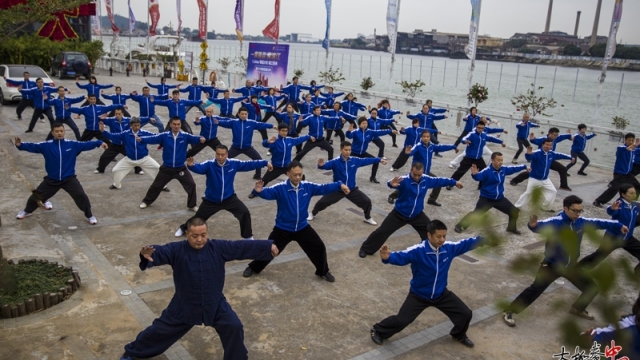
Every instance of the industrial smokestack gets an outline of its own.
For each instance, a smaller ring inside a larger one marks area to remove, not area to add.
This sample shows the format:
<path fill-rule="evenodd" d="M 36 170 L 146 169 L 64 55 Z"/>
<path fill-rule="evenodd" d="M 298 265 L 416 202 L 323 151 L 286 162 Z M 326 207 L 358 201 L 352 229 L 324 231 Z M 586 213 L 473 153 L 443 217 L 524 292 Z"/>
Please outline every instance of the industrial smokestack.
<path fill-rule="evenodd" d="M 550 30 L 550 26 L 552 11 L 553 4 L 553 0 L 549 0 L 549 4 L 546 22 L 545 29 L 545 33 L 548 33 Z"/>
<path fill-rule="evenodd" d="M 599 20 L 602 3 L 602 0 L 598 0 L 598 2 L 595 17 L 590 43 L 590 47 L 594 46 L 596 43 L 598 26 L 599 24 Z"/>
<path fill-rule="evenodd" d="M 574 36 L 576 36 L 577 38 L 578 34 L 579 23 L 580 21 L 581 11 L 577 11 L 576 21 L 575 23 Z"/>

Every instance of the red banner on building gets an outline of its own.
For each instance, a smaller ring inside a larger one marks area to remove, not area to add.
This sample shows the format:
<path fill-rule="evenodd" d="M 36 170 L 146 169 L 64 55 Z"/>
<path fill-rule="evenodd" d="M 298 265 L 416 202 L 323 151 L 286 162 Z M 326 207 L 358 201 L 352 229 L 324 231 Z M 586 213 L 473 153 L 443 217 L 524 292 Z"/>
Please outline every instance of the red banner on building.
<path fill-rule="evenodd" d="M 111 0 L 105 0 L 106 7 L 109 20 L 110 20 L 112 30 L 116 33 L 118 33 L 120 31 L 118 27 L 115 24 L 113 16 L 113 9 L 112 11 L 113 1 Z"/>
<path fill-rule="evenodd" d="M 279 35 L 279 16 L 280 0 L 275 0 L 275 16 L 273 20 L 262 32 L 264 36 L 269 38 L 274 39 L 275 42 L 278 43 Z"/>
<path fill-rule="evenodd" d="M 198 28 L 199 32 L 199 38 L 206 41 L 207 39 L 207 26 L 208 0 L 198 0 L 199 14 Z"/>
<path fill-rule="evenodd" d="M 149 0 L 149 13 L 151 21 L 151 25 L 149 28 L 149 35 L 151 36 L 155 36 L 156 34 L 156 28 L 158 24 L 160 16 L 158 0 Z"/>

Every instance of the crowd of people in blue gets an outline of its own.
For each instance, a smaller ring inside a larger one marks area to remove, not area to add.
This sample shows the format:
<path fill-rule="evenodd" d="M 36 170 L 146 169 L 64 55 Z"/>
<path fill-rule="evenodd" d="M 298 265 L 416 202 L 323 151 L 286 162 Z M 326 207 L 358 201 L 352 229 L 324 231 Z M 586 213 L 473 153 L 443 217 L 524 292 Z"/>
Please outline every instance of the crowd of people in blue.
<path fill-rule="evenodd" d="M 633 235 L 638 219 L 637 195 L 640 190 L 636 175 L 640 174 L 640 138 L 629 132 L 616 150 L 613 179 L 592 205 L 600 208 L 618 196 L 606 209 L 610 219 L 584 218 L 583 200 L 574 194 L 564 197 L 561 212 L 553 209 L 557 191 L 549 176 L 550 169 L 560 174 L 560 189 L 569 191 L 568 172 L 579 160 L 583 163 L 576 175 L 585 176 L 589 160 L 585 152 L 587 141 L 597 135 L 587 133 L 585 124 L 579 125 L 577 131 L 560 135 L 560 129 L 552 127 L 545 136 L 536 138 L 530 129 L 540 126 L 530 120 L 527 113 L 516 126 L 518 150 L 508 166 L 504 155 L 485 146 L 490 142 L 505 146 L 503 140 L 490 134 L 511 130 L 487 126 L 492 122 L 471 107 L 463 131 L 454 144 L 439 144 L 436 121 L 447 119 L 447 109 L 433 107 L 428 100 L 417 114 L 405 113 L 412 126 L 396 129 L 394 116 L 403 115 L 383 99 L 375 108 L 359 103 L 353 94 L 337 93 L 330 87 L 311 82 L 308 86 L 299 84 L 296 76 L 286 87 L 270 88 L 247 81 L 244 87 L 229 90 L 200 85 L 196 77 L 184 88 L 179 84 L 167 84 L 165 79 L 125 95 L 117 85 L 114 94 L 103 94 L 112 84 L 99 84 L 94 76 L 87 85 L 76 82 L 88 95 L 72 98 L 65 87 L 45 87 L 41 78 L 31 81 L 27 72 L 22 82 L 7 81 L 21 90 L 23 98 L 17 109 L 17 121 L 27 106 L 35 108 L 26 133 L 32 133 L 39 117 L 49 119 L 51 130 L 44 142 L 24 142 L 17 136 L 14 145 L 20 150 L 43 155 L 46 175 L 16 219 L 29 218 L 39 206 L 47 210 L 54 208 L 50 200 L 61 188 L 71 196 L 90 224 L 98 224 L 88 197 L 74 173 L 78 154 L 100 147 L 104 148 L 95 171 L 102 174 L 119 153 L 124 156 L 112 169 L 114 179 L 110 189 L 119 190 L 127 173 L 148 174 L 154 179 L 138 208 L 144 209 L 152 205 L 171 180 L 178 180 L 187 194 L 187 208 L 196 213 L 177 229 L 174 236 L 187 240 L 143 247 L 140 252 L 140 270 L 167 264 L 173 267 L 175 294 L 165 312 L 126 346 L 122 359 L 145 358 L 161 354 L 197 324 L 211 326 L 219 333 L 226 359 L 248 359 L 242 324 L 224 297 L 225 261 L 252 259 L 243 273 L 244 277 L 256 276 L 292 241 L 296 241 L 314 265 L 317 276 L 331 283 L 336 279 L 329 269 L 325 244 L 310 224 L 321 211 L 345 198 L 363 210 L 365 224 L 378 225 L 371 215 L 372 201 L 355 181 L 358 168 L 371 166 L 370 183 L 378 184 L 378 164 L 386 165 L 384 136 L 389 135 L 394 148 L 398 133 L 405 136 L 401 151 L 389 170 L 397 173 L 411 160 L 409 172 L 386 181 L 390 191 L 388 201 L 395 207 L 361 245 L 358 256 L 364 258 L 378 252 L 384 264 L 411 265 L 413 276 L 407 298 L 398 313 L 374 324 L 370 332 L 371 339 L 379 345 L 412 323 L 423 310 L 432 306 L 446 314 L 454 325 L 449 335 L 469 348 L 475 345 L 466 335 L 473 313 L 446 285 L 453 258 L 483 245 L 496 245 L 481 235 L 457 241 L 446 241 L 448 228 L 442 221 L 429 218 L 424 210 L 427 192 L 432 189 L 426 204 L 439 207 L 440 189 L 463 188 L 460 180 L 469 170 L 480 192 L 475 209 L 453 226 L 456 233 L 462 233 L 473 223 L 472 218 L 493 208 L 509 216 L 507 232 L 519 235 L 517 220 L 521 209 L 529 203 L 536 188 L 542 195 L 541 210 L 551 214 L 545 220 L 531 214 L 527 228 L 546 237 L 545 255 L 533 282 L 504 310 L 503 319 L 508 326 L 515 326 L 515 316 L 536 300 L 559 276 L 568 279 L 582 292 L 568 312 L 592 321 L 594 317 L 585 309 L 598 293 L 596 283 L 581 270 L 594 267 L 620 247 L 640 261 L 640 243 Z M 255 188 L 247 195 L 277 202 L 275 225 L 267 240 L 254 240 L 250 212 L 233 188 L 237 173 L 254 171 Z M 629 315 L 618 324 L 586 332 L 596 341 L 631 337 L 633 346 L 624 348 L 631 358 L 640 358 L 640 297 Z M 241 241 L 209 240 L 207 219 L 224 209 L 239 220 Z M 320 184 L 306 180 L 301 159 L 315 148 L 328 153 L 317 161 L 317 168 L 334 172 L 332 183 Z M 417 231 L 422 242 L 403 251 L 390 251 L 386 241 L 395 231 L 408 224 Z M 580 259 L 580 245 L 585 227 L 605 230 L 599 250 Z M 455 169 L 451 177 L 439 177 L 431 171 L 433 159 L 446 151 L 463 152 L 448 166 Z M 528 178 L 527 188 L 514 205 L 504 194 L 506 176 L 517 174 L 509 183 L 514 186 Z M 206 188 L 200 206 L 192 173 L 206 175 Z M 193 158 L 207 146 L 215 152 L 215 158 L 197 163 Z M 200 129 L 199 135 L 194 135 L 187 116 L 194 107 L 203 113 L 191 123 Z M 149 155 L 148 144 L 155 144 L 162 153 L 162 166 Z M 572 140 L 571 155 L 555 151 L 558 142 Z M 220 128 L 231 130 L 231 144 L 222 144 L 217 135 Z M 156 105 L 167 107 L 169 115 L 166 126 L 156 112 Z M 127 100 L 138 102 L 140 116 L 130 117 Z M 265 152 L 253 148 L 254 131 L 259 131 Z M 81 134 L 71 114 L 84 118 L 85 128 Z M 573 234 L 571 249 L 562 238 L 568 229 Z M 72 130 L 77 140 L 65 139 L 65 124 Z M 269 137 L 267 130 L 275 127 L 269 119 L 274 118 L 278 135 Z M 334 137 L 338 142 L 339 155 L 334 158 Z M 283 174 L 288 179 L 266 187 Z M 518 164 L 519 157 L 524 150 L 527 163 Z M 379 149 L 374 156 L 368 149 L 372 143 Z M 321 196 L 310 211 L 311 197 Z M 140 129 L 149 123 L 157 132 Z M 635 276 L 640 277 L 640 265 L 635 266 Z M 251 160 L 235 159 L 242 153 Z M 113 103 L 103 104 L 101 97 Z"/>

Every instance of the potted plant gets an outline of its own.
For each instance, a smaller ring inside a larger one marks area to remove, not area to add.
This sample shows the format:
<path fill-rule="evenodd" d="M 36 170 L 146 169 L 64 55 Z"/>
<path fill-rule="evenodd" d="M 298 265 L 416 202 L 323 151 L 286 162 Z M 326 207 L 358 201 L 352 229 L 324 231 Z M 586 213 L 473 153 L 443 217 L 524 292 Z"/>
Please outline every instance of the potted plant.
<path fill-rule="evenodd" d="M 231 63 L 230 59 L 228 57 L 224 57 L 217 60 L 216 61 L 222 68 L 222 72 L 226 73 L 228 70 L 228 68 Z"/>
<path fill-rule="evenodd" d="M 247 71 L 248 63 L 248 58 L 244 56 L 238 56 L 240 57 L 236 57 L 233 62 L 239 69 L 240 67 L 240 72 L 244 75 L 246 75 Z"/>
<path fill-rule="evenodd" d="M 328 85 L 339 84 L 343 81 L 346 80 L 343 74 L 339 68 L 333 69 L 331 66 L 327 71 L 323 71 L 319 72 L 318 77 L 321 82 Z"/>
<path fill-rule="evenodd" d="M 467 95 L 467 99 L 472 102 L 473 102 L 477 108 L 478 104 L 483 102 L 487 100 L 489 95 L 488 88 L 477 83 L 472 86 Z"/>
<path fill-rule="evenodd" d="M 294 76 L 300 78 L 303 76 L 304 72 L 304 70 L 302 69 L 295 69 L 294 72 Z"/>
<path fill-rule="evenodd" d="M 554 99 L 541 96 L 536 92 L 545 88 L 539 85 L 536 90 L 534 83 L 532 83 L 530 88 L 527 90 L 526 94 L 521 94 L 512 98 L 511 103 L 516 107 L 516 111 L 522 111 L 525 113 L 530 114 L 531 117 L 530 122 L 539 123 L 535 118 L 536 115 L 551 117 L 552 115 L 546 112 L 549 109 L 555 108 L 558 102 Z M 560 106 L 565 107 L 562 103 Z"/>
<path fill-rule="evenodd" d="M 621 130 L 625 130 L 628 125 L 631 124 L 629 120 L 623 117 L 619 116 L 615 116 L 611 119 L 613 120 L 611 124 L 617 129 Z M 610 131 L 609 134 L 609 140 L 615 142 L 621 142 L 625 134 L 621 131 Z"/>
<path fill-rule="evenodd" d="M 370 76 L 362 79 L 360 86 L 364 91 L 361 93 L 364 99 L 365 98 L 370 98 L 369 94 L 367 90 L 375 86 L 375 83 L 373 82 L 371 77 Z"/>
<path fill-rule="evenodd" d="M 413 82 L 409 82 L 405 80 L 397 83 L 402 87 L 402 92 L 408 96 L 405 100 L 408 105 L 412 105 L 415 104 L 415 100 L 413 99 L 417 93 L 422 92 L 422 88 L 426 84 L 419 79 Z"/>

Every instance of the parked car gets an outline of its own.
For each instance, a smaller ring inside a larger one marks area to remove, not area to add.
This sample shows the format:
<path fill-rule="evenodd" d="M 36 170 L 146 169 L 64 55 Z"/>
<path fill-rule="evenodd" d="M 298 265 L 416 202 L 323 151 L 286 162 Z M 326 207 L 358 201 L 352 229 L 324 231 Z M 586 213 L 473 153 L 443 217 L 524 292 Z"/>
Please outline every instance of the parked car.
<path fill-rule="evenodd" d="M 91 64 L 88 58 L 84 53 L 78 52 L 60 52 L 51 60 L 51 77 L 59 76 L 57 77 L 61 79 L 65 77 L 76 77 L 83 76 L 88 80 L 91 75 Z"/>
<path fill-rule="evenodd" d="M 55 86 L 55 84 L 43 69 L 34 65 L 4 65 L 0 65 L 0 103 L 7 104 L 12 101 L 18 101 L 22 99 L 22 95 L 18 90 L 17 86 L 11 85 L 6 82 L 6 79 L 10 79 L 16 81 L 21 81 L 24 79 L 23 75 L 25 71 L 29 72 L 30 80 L 34 81 L 38 78 L 42 78 L 44 82 L 45 86 Z"/>

